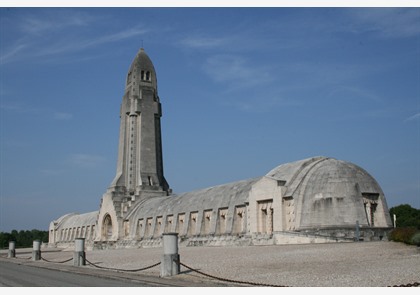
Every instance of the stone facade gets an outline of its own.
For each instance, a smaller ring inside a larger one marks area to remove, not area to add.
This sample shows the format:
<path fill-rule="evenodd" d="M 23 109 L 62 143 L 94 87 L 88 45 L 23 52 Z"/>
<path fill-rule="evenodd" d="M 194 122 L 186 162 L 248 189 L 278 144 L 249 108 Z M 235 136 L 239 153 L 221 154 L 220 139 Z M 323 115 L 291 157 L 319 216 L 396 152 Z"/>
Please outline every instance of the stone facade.
<path fill-rule="evenodd" d="M 375 179 L 361 168 L 351 163 L 327 157 L 314 157 L 278 166 L 263 176 L 177 195 L 173 193 L 164 177 L 163 168 L 160 118 L 163 114 L 157 88 L 157 79 L 154 66 L 144 50 L 140 49 L 129 69 L 120 111 L 120 135 L 116 176 L 102 198 L 99 211 L 83 214 L 68 214 L 50 223 L 50 244 L 62 247 L 71 246 L 76 237 L 86 238 L 86 245 L 91 248 L 126 247 L 147 247 L 160 246 L 163 233 L 175 232 L 179 234 L 181 244 L 192 246 L 207 245 L 259 245 L 340 241 L 351 241 L 358 237 L 365 240 L 383 239 L 392 225 L 384 194 Z"/>

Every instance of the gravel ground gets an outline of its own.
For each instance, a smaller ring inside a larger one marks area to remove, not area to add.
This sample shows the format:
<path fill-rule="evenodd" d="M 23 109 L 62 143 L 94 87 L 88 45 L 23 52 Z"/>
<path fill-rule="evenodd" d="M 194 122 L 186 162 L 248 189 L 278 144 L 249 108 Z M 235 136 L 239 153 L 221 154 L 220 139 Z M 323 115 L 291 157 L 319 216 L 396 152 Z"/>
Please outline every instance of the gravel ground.
<path fill-rule="evenodd" d="M 238 247 L 180 247 L 179 251 L 181 262 L 192 268 L 213 276 L 239 281 L 252 282 L 273 285 L 282 285 L 296 287 L 383 287 L 420 282 L 420 249 L 414 246 L 409 246 L 399 243 L 385 241 L 375 242 L 341 243 L 327 244 L 289 245 Z M 86 252 L 86 259 L 90 262 L 101 267 L 129 270 L 142 268 L 160 262 L 162 252 L 162 248 L 143 248 L 137 249 L 100 250 Z M 72 258 L 72 251 L 50 252 L 42 252 L 42 258 L 57 262 Z M 196 281 L 216 281 L 196 272 L 193 272 L 182 266 L 179 277 Z M 140 272 L 146 275 L 159 276 L 161 267 L 157 266 Z M 90 264 L 86 267 L 95 267 Z"/>

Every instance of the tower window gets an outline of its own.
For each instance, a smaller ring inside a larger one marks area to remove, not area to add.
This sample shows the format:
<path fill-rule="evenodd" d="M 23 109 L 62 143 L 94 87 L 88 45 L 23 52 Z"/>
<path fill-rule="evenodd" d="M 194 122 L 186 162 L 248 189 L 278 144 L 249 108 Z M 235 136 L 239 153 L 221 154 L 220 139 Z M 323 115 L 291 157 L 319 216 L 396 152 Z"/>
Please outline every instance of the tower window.
<path fill-rule="evenodd" d="M 141 80 L 144 81 L 151 81 L 151 72 L 149 71 L 141 71 Z"/>

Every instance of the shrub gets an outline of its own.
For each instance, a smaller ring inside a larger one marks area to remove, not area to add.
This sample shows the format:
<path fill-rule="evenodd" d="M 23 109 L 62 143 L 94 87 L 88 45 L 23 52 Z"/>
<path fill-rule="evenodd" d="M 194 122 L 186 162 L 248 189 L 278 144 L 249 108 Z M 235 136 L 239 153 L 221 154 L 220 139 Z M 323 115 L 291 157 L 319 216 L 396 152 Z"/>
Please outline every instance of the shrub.
<path fill-rule="evenodd" d="M 419 236 L 420 238 L 420 234 L 415 227 L 409 227 L 407 228 L 396 228 L 391 231 L 389 235 L 389 239 L 393 241 L 406 243 L 407 244 L 412 244 L 411 239 L 415 236 L 416 232 Z"/>
<path fill-rule="evenodd" d="M 412 237 L 410 241 L 411 243 L 412 244 L 420 247 L 420 232 L 416 232 L 418 233 L 415 233 Z"/>

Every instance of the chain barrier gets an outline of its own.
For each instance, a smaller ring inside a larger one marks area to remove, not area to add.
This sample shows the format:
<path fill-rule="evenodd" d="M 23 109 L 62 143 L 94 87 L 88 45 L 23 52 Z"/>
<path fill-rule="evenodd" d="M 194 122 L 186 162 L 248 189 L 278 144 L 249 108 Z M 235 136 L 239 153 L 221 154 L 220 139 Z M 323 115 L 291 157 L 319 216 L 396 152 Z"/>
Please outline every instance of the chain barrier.
<path fill-rule="evenodd" d="M 55 263 L 65 263 L 70 261 L 74 259 L 73 258 L 67 259 L 69 260 L 61 261 L 51 261 L 46 259 L 42 257 L 41 256 L 41 260 L 46 261 L 44 262 Z"/>
<path fill-rule="evenodd" d="M 413 282 L 415 283 L 411 283 L 399 285 L 387 286 L 390 287 L 420 287 L 420 283 L 418 282 Z"/>
<path fill-rule="evenodd" d="M 202 272 L 187 265 L 175 259 L 174 262 L 192 271 L 200 274 L 207 277 L 222 281 L 234 283 L 251 285 L 255 286 L 278 287 L 291 287 L 284 285 L 266 284 L 262 283 L 250 282 L 236 280 L 223 278 L 212 275 Z M 86 259 L 85 259 L 88 264 L 101 269 L 112 270 L 126 272 L 136 272 L 146 270 L 152 268 L 161 264 L 161 262 L 142 268 L 129 270 L 123 269 L 103 267 L 93 263 Z M 420 282 L 411 283 L 398 285 L 386 286 L 389 287 L 420 287 Z M 65 263 L 74 259 L 72 258 L 62 261 L 51 261 L 41 257 L 41 260 L 51 263 Z M 32 257 L 16 257 L 15 258 L 28 260 Z M 1 255 L 1 257 L 8 257 L 5 255 Z"/>
<path fill-rule="evenodd" d="M 257 286 L 276 287 L 288 287 L 290 286 L 282 285 L 266 284 L 262 283 L 248 282 L 235 280 L 217 277 L 209 274 L 204 273 L 198 270 L 192 268 L 177 260 L 174 260 L 174 262 L 185 267 L 186 268 L 190 270 L 198 273 L 204 276 L 205 276 L 218 280 L 228 282 L 236 283 L 241 284 L 245 284 Z"/>
<path fill-rule="evenodd" d="M 28 260 L 32 258 L 33 257 L 21 257 L 15 256 L 16 259 L 23 259 Z"/>
<path fill-rule="evenodd" d="M 159 262 L 150 266 L 144 267 L 144 268 L 129 270 L 115 268 L 111 268 L 99 266 L 93 263 L 86 259 L 85 259 L 87 263 L 97 268 L 111 270 L 126 272 L 136 272 L 146 270 L 152 268 L 161 264 L 161 262 Z"/>
<path fill-rule="evenodd" d="M 218 280 L 235 283 L 252 285 L 257 286 L 278 287 L 289 287 L 291 286 L 281 285 L 277 285 L 260 283 L 250 282 L 241 281 L 229 279 L 217 277 L 209 274 L 204 273 L 198 270 L 192 268 L 179 261 L 175 260 L 174 261 L 174 262 L 185 267 L 186 268 L 190 270 L 198 273 L 205 276 Z M 406 284 L 389 286 L 387 287 L 420 287 L 420 283 L 418 282 L 413 282 L 415 283 L 410 283 Z"/>

